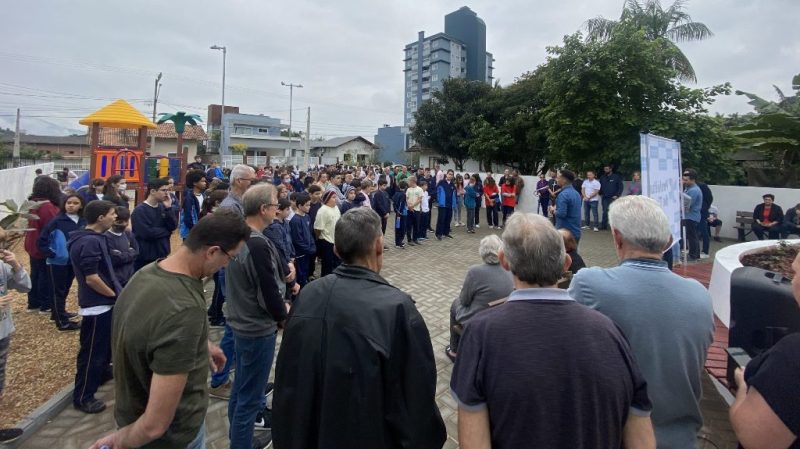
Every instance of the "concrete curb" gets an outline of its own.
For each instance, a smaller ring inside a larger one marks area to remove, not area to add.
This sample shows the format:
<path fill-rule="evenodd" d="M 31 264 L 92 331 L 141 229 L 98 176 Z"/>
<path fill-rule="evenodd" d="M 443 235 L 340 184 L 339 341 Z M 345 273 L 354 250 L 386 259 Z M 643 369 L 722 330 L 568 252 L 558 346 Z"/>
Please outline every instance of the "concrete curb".
<path fill-rule="evenodd" d="M 28 416 L 16 424 L 16 427 L 21 428 L 24 432 L 22 436 L 13 442 L 6 444 L 0 444 L 0 448 L 5 449 L 16 449 L 21 446 L 30 437 L 38 431 L 53 418 L 71 404 L 74 386 L 70 385 L 60 391 L 46 402 L 36 409 Z"/>

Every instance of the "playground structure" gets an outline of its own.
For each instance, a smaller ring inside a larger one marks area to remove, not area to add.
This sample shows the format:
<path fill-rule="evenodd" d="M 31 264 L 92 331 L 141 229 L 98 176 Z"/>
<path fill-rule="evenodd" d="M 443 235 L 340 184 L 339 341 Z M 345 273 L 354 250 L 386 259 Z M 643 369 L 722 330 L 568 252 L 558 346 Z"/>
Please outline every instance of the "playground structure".
<path fill-rule="evenodd" d="M 90 138 L 91 154 L 90 169 L 87 179 L 81 183 L 86 184 L 92 179 L 99 178 L 106 179 L 114 175 L 122 176 L 130 188 L 136 191 L 136 203 L 143 201 L 146 196 L 146 186 L 149 179 L 168 176 L 173 178 L 177 187 L 183 186 L 183 171 L 186 166 L 185 154 L 179 153 L 178 158 L 155 157 L 146 157 L 148 129 L 155 129 L 156 125 L 149 119 L 124 100 L 120 99 L 81 119 L 79 123 L 90 127 Z"/>

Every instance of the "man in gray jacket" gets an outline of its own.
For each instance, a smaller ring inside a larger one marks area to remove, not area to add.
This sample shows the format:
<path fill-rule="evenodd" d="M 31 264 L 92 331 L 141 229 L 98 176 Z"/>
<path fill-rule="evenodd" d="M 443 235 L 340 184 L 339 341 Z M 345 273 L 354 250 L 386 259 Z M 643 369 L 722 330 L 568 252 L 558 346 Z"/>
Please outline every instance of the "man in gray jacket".
<path fill-rule="evenodd" d="M 238 255 L 230 261 L 226 272 L 227 324 L 232 328 L 235 344 L 236 374 L 229 402 L 228 415 L 230 426 L 230 448 L 235 449 L 247 449 L 267 446 L 271 436 L 262 432 L 254 438 L 253 424 L 260 412 L 265 423 L 269 421 L 269 413 L 264 404 L 264 395 L 274 355 L 278 328 L 286 318 L 286 309 L 283 300 L 286 286 L 277 250 L 261 231 L 274 220 L 277 204 L 275 187 L 269 184 L 261 184 L 249 189 L 242 197 L 242 207 L 246 223 L 251 229 L 251 235 Z"/>

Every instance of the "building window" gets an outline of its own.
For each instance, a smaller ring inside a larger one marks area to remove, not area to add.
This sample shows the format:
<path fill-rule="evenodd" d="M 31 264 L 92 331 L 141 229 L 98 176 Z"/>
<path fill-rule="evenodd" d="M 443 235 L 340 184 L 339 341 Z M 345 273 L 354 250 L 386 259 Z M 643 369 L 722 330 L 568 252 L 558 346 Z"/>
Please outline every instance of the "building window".
<path fill-rule="evenodd" d="M 251 127 L 239 126 L 235 126 L 234 129 L 234 134 L 238 134 L 249 135 L 253 134 L 253 128 Z"/>
<path fill-rule="evenodd" d="M 438 74 L 433 74 L 431 77 L 431 81 L 438 81 L 439 78 Z"/>
<path fill-rule="evenodd" d="M 258 133 L 261 134 L 269 134 L 270 132 L 269 128 L 258 128 Z"/>

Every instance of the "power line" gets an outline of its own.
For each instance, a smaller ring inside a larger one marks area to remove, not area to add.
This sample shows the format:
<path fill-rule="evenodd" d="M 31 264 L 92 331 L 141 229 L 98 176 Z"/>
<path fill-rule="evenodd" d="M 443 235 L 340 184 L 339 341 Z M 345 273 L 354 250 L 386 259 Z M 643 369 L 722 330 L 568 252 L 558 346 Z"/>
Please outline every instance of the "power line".
<path fill-rule="evenodd" d="M 106 65 L 83 61 L 75 61 L 61 60 L 53 58 L 4 52 L 0 52 L 0 58 L 12 59 L 21 62 L 35 63 L 64 66 L 82 70 L 90 70 L 132 74 L 138 76 L 151 77 L 155 70 L 147 70 L 139 68 Z M 355 109 L 395 116 L 398 112 L 392 112 L 359 106 L 320 100 L 310 100 L 301 96 L 297 99 L 311 105 L 324 105 L 342 108 Z M 226 88 L 236 89 L 256 93 L 267 96 L 285 99 L 288 95 L 266 90 L 226 83 Z M 197 84 L 218 87 L 222 85 L 216 82 L 172 73 L 165 71 L 164 73 L 171 79 L 175 79 Z"/>

